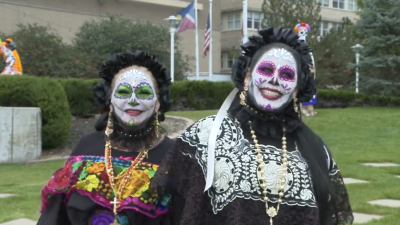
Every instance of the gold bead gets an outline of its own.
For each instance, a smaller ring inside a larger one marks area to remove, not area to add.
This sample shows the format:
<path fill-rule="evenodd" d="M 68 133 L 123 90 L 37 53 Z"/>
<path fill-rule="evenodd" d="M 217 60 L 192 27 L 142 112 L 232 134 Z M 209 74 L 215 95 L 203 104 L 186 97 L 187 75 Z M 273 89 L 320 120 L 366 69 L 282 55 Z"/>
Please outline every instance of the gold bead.
<path fill-rule="evenodd" d="M 286 150 L 287 147 L 286 144 L 283 144 L 282 146 L 282 150 Z"/>
<path fill-rule="evenodd" d="M 284 185 L 281 185 L 280 188 L 282 190 L 284 190 Z"/>
<path fill-rule="evenodd" d="M 254 140 L 254 143 L 257 144 L 258 144 L 258 140 Z"/>
<path fill-rule="evenodd" d="M 284 195 L 281 191 L 279 194 L 280 198 L 281 197 Z"/>
<path fill-rule="evenodd" d="M 282 142 L 283 145 L 286 145 L 287 143 L 284 139 Z"/>
<path fill-rule="evenodd" d="M 285 141 L 286 141 L 286 137 L 282 137 L 282 140 Z"/>
<path fill-rule="evenodd" d="M 278 199 L 278 203 L 281 204 L 282 202 L 282 200 L 280 199 Z"/>
<path fill-rule="evenodd" d="M 263 190 L 263 194 L 266 195 L 268 194 L 267 190 Z"/>
<path fill-rule="evenodd" d="M 287 163 L 287 158 L 286 157 L 282 157 L 284 158 L 282 159 L 283 163 Z"/>
<path fill-rule="evenodd" d="M 256 137 L 253 133 L 252 135 L 252 138 L 253 140 L 257 138 Z"/>
<path fill-rule="evenodd" d="M 268 201 L 268 197 L 264 197 L 264 201 L 267 202 Z"/>
<path fill-rule="evenodd" d="M 256 143 L 255 146 L 258 150 L 259 146 L 258 143 L 257 145 Z"/>
<path fill-rule="evenodd" d="M 264 190 L 266 187 L 266 183 L 264 181 L 261 185 L 261 186 Z"/>
<path fill-rule="evenodd" d="M 255 131 L 253 130 L 251 130 L 251 134 L 254 135 L 255 133 Z"/>

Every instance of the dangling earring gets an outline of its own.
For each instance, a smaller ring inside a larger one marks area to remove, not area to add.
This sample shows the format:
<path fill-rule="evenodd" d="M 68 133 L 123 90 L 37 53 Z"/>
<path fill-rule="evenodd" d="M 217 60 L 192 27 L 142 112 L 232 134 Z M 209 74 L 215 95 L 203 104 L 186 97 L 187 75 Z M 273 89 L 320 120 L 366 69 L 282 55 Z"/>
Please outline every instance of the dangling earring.
<path fill-rule="evenodd" d="M 301 114 L 298 107 L 297 102 L 298 101 L 297 98 L 295 98 L 293 99 L 294 105 L 294 110 L 298 115 L 299 118 L 301 118 Z"/>
<path fill-rule="evenodd" d="M 160 124 L 158 118 L 158 111 L 155 115 L 154 126 L 155 124 L 155 130 L 156 136 L 157 138 L 160 132 L 159 128 L 160 126 Z"/>
<path fill-rule="evenodd" d="M 105 132 L 107 136 L 108 136 L 113 133 L 113 128 L 112 113 L 112 108 L 110 105 L 110 110 L 109 112 L 107 125 L 106 132 Z"/>
<path fill-rule="evenodd" d="M 246 101 L 246 98 L 248 90 L 248 86 L 246 85 L 245 84 L 244 89 L 240 94 L 240 104 L 244 106 L 248 105 L 247 104 Z"/>

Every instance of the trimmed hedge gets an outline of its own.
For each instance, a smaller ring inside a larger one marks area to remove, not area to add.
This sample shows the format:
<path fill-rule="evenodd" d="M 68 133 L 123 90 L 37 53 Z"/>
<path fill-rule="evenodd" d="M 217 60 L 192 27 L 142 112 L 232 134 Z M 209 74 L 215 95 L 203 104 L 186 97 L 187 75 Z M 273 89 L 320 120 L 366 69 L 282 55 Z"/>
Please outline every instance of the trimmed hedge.
<path fill-rule="evenodd" d="M 233 82 L 221 82 L 199 81 L 179 81 L 172 83 L 170 91 L 170 98 L 172 99 L 172 103 L 171 110 L 175 111 L 190 110 L 198 110 L 219 109 L 221 105 L 227 96 L 232 90 L 234 86 Z"/>
<path fill-rule="evenodd" d="M 233 82 L 189 81 L 178 81 L 171 84 L 170 95 L 172 102 L 171 111 L 202 110 L 219 109 L 226 97 L 234 87 Z M 365 95 L 349 91 L 331 90 L 320 89 L 318 92 L 318 101 L 317 108 L 332 108 L 355 107 L 380 106 L 400 106 L 400 98 L 396 97 L 392 97 L 371 95 Z M 67 93 L 68 99 L 72 114 L 78 116 L 84 116 L 91 113 L 96 114 L 100 112 L 100 108 L 95 104 L 92 93 L 92 85 L 100 80 L 95 78 L 90 80 L 80 79 L 57 79 L 62 85 Z"/>
<path fill-rule="evenodd" d="M 100 112 L 100 108 L 94 101 L 92 90 L 93 85 L 99 81 L 99 79 L 56 79 L 63 87 L 67 95 L 69 107 L 72 115 L 77 116 L 85 116 L 91 114 L 97 114 Z"/>
<path fill-rule="evenodd" d="M 38 107 L 41 109 L 42 127 L 42 146 L 46 149 L 58 147 L 68 139 L 70 133 L 71 115 L 67 100 L 67 97 L 61 85 L 53 79 L 48 78 L 24 76 L 0 76 L 0 106 L 11 107 Z"/>

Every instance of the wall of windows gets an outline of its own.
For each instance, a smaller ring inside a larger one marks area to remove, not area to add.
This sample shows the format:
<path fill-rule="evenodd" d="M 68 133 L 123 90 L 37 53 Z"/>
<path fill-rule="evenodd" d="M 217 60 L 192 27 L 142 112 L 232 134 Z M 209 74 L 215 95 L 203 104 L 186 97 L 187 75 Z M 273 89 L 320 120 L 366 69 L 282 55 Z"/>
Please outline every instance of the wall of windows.
<path fill-rule="evenodd" d="M 260 29 L 261 27 L 261 20 L 262 16 L 261 12 L 255 12 L 249 11 L 248 13 L 247 24 L 247 28 L 250 29 Z"/>
<path fill-rule="evenodd" d="M 241 21 L 242 23 L 242 11 L 236 11 L 234 12 L 228 12 L 222 17 L 221 22 L 221 30 L 235 30 L 243 28 L 242 27 Z M 255 29 L 257 30 L 261 28 L 262 18 L 262 13 L 260 12 L 252 11 L 248 11 L 247 21 L 247 25 L 248 29 Z M 224 27 L 224 16 L 225 18 L 225 23 L 226 25 Z"/>
<path fill-rule="evenodd" d="M 231 12 L 227 13 L 227 30 L 240 29 L 241 27 L 241 22 L 242 16 L 241 18 L 241 13 L 240 11 L 238 12 Z"/>
<path fill-rule="evenodd" d="M 358 11 L 357 3 L 357 0 L 316 0 L 317 2 L 321 4 L 322 7 L 327 7 L 344 10 L 354 11 Z"/>
<path fill-rule="evenodd" d="M 322 37 L 326 36 L 332 28 L 333 29 L 337 30 L 341 23 L 337 22 L 323 21 L 321 21 L 321 23 L 319 31 L 319 36 Z"/>

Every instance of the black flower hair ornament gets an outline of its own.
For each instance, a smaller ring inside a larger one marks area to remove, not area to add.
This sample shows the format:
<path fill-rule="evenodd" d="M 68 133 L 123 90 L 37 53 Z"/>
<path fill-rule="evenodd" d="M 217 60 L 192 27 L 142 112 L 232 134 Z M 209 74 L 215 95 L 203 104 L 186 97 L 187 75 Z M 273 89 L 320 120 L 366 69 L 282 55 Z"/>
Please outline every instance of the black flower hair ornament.
<path fill-rule="evenodd" d="M 254 56 L 258 50 L 265 46 L 276 43 L 281 43 L 286 45 L 291 48 L 296 52 L 297 52 L 300 58 L 300 67 L 301 71 L 298 72 L 298 79 L 299 81 L 298 86 L 297 99 L 301 102 L 305 102 L 310 100 L 316 92 L 316 87 L 314 78 L 309 68 L 312 63 L 312 60 L 310 54 L 311 50 L 307 44 L 303 42 L 299 42 L 297 33 L 292 29 L 284 29 L 281 27 L 274 30 L 272 27 L 258 31 L 259 35 L 254 35 L 249 37 L 249 41 L 241 45 L 242 54 L 235 62 L 232 68 L 232 78 L 235 83 L 237 88 L 242 91 L 244 87 L 244 80 L 252 62 Z"/>
<path fill-rule="evenodd" d="M 133 66 L 145 67 L 150 71 L 156 82 L 159 90 L 159 98 L 160 106 L 158 116 L 159 121 L 164 121 L 165 119 L 164 113 L 169 110 L 171 102 L 169 96 L 169 87 L 171 83 L 171 79 L 166 72 L 166 68 L 162 65 L 160 63 L 156 57 L 146 52 L 137 49 L 134 53 L 127 51 L 123 53 L 117 53 L 112 55 L 102 66 L 99 72 L 99 75 L 103 80 L 93 85 L 93 92 L 96 103 L 99 104 L 107 113 L 111 102 L 111 84 L 115 76 L 121 70 L 128 67 Z M 101 130 L 105 128 L 109 114 L 104 112 L 97 122 L 95 126 L 97 130 Z"/>

